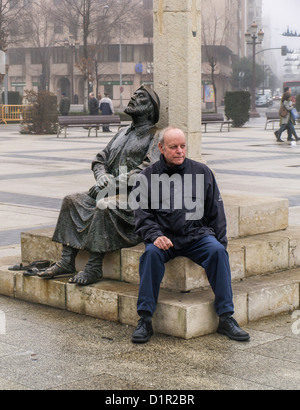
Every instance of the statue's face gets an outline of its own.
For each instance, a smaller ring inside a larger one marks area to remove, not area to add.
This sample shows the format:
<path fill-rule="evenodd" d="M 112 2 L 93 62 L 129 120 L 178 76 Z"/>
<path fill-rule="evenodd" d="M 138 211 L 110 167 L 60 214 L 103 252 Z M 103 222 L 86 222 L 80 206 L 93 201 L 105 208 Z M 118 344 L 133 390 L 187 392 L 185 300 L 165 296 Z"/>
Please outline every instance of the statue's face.
<path fill-rule="evenodd" d="M 140 116 L 149 115 L 154 112 L 154 108 L 152 102 L 148 93 L 144 90 L 140 89 L 141 90 L 137 90 L 131 98 L 124 112 L 133 117 Z"/>

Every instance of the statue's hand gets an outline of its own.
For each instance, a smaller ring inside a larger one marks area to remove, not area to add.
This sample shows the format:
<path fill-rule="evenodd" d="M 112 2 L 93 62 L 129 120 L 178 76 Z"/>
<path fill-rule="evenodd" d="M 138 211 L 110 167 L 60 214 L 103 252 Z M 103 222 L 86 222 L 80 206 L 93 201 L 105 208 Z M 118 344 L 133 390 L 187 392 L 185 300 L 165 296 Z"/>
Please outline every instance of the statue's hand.
<path fill-rule="evenodd" d="M 97 197 L 97 196 L 101 190 L 97 184 L 95 185 L 91 188 L 90 188 L 89 192 L 89 196 L 93 198 L 94 199 L 98 198 Z"/>
<path fill-rule="evenodd" d="M 112 175 L 108 174 L 104 174 L 98 178 L 97 179 L 97 184 L 101 190 L 102 189 L 104 188 L 115 178 Z"/>

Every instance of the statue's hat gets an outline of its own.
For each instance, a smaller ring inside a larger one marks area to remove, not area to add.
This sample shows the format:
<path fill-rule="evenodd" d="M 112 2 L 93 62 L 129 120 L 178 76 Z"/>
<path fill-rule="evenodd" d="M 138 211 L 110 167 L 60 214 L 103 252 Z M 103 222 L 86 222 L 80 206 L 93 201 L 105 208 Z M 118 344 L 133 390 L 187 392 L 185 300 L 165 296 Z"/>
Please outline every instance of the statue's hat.
<path fill-rule="evenodd" d="M 152 88 L 147 85 L 143 84 L 139 89 L 145 90 L 149 95 L 153 104 L 155 113 L 155 117 L 154 120 L 156 124 L 159 120 L 160 106 L 160 100 L 157 94 Z"/>

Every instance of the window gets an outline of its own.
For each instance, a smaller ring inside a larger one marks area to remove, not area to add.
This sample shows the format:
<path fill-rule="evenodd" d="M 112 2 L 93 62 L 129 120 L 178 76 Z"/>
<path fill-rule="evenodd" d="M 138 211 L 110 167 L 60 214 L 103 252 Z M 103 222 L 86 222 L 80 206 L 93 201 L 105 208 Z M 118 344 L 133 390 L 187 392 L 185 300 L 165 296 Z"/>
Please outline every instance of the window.
<path fill-rule="evenodd" d="M 9 60 L 11 65 L 21 65 L 25 63 L 25 53 L 24 49 L 10 49 L 9 52 Z"/>
<path fill-rule="evenodd" d="M 31 52 L 31 64 L 42 64 L 42 60 L 41 53 L 39 49 L 32 49 Z"/>
<path fill-rule="evenodd" d="M 68 57 L 69 53 L 67 52 L 70 50 L 67 50 L 63 47 L 56 47 L 54 48 L 53 49 L 53 64 L 63 64 L 68 63 Z"/>
<path fill-rule="evenodd" d="M 143 34 L 144 38 L 153 38 L 153 15 L 148 14 L 143 17 Z"/>
<path fill-rule="evenodd" d="M 108 48 L 108 61 L 111 62 L 118 62 L 120 58 L 119 57 L 119 45 L 109 45 Z"/>
<path fill-rule="evenodd" d="M 54 23 L 54 33 L 59 34 L 63 34 L 63 24 L 59 21 L 55 20 Z"/>
<path fill-rule="evenodd" d="M 130 45 L 126 45 L 122 46 L 122 61 L 125 62 L 133 62 L 134 60 L 134 46 Z"/>

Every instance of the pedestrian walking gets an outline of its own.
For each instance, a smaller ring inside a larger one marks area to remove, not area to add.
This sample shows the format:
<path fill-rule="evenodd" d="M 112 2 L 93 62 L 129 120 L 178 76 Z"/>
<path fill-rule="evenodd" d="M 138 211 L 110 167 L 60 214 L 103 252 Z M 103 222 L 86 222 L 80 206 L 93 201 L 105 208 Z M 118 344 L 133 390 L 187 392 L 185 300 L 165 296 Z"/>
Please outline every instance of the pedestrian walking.
<path fill-rule="evenodd" d="M 280 128 L 274 133 L 276 138 L 278 142 L 285 142 L 281 138 L 282 133 L 286 130 L 288 131 L 288 136 L 287 141 L 299 141 L 300 139 L 297 134 L 295 128 L 295 121 L 291 113 L 294 108 L 291 99 L 291 94 L 289 89 L 285 89 L 282 97 L 279 111 L 280 119 Z M 295 139 L 292 138 L 294 134 Z"/>
<path fill-rule="evenodd" d="M 113 115 L 114 113 L 114 109 L 112 101 L 109 97 L 109 93 L 105 93 L 105 97 L 101 99 L 100 103 L 99 104 L 99 108 L 102 113 L 102 115 Z M 103 132 L 111 132 L 109 126 L 103 126 Z"/>

